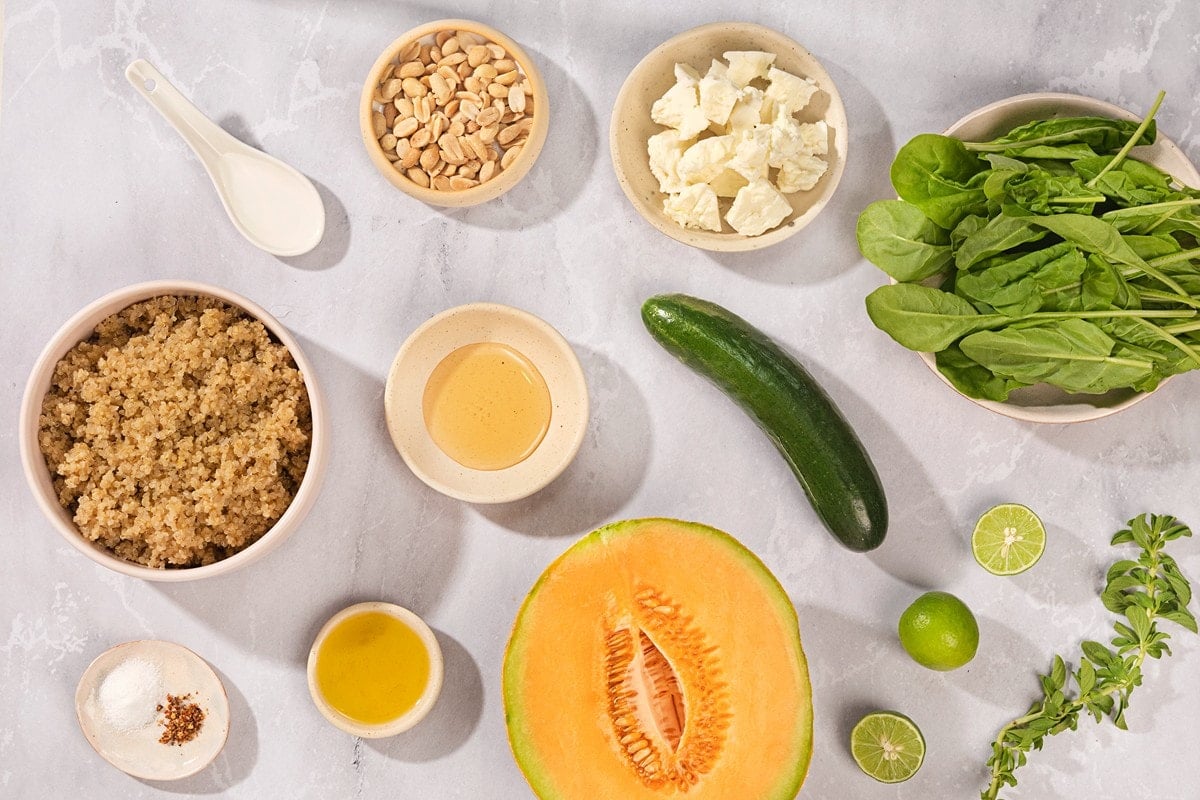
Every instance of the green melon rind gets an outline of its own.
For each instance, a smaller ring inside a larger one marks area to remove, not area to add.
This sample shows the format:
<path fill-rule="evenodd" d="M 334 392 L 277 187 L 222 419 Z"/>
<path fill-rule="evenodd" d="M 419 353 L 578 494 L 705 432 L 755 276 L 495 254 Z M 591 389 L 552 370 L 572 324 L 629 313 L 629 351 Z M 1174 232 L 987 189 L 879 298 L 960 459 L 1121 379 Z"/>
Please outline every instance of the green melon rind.
<path fill-rule="evenodd" d="M 792 800 L 798 795 L 811 763 L 813 732 L 811 681 L 800 638 L 798 618 L 787 592 L 761 559 L 730 534 L 703 524 L 668 518 L 642 518 L 611 523 L 584 536 L 556 559 L 545 569 L 526 597 L 519 610 L 506 648 L 502 670 L 502 693 L 509 744 L 518 765 L 535 794 L 542 800 L 573 800 L 553 791 L 550 779 L 530 748 L 520 746 L 516 732 L 527 729 L 528 721 L 521 713 L 515 695 L 523 664 L 523 641 L 521 637 L 526 610 L 546 580 L 553 574 L 560 563 L 578 550 L 584 550 L 618 536 L 634 534 L 644 524 L 668 523 L 719 539 L 763 581 L 778 610 L 794 634 L 793 643 L 806 686 L 809 713 L 798 743 L 804 759 L 765 800 Z"/>

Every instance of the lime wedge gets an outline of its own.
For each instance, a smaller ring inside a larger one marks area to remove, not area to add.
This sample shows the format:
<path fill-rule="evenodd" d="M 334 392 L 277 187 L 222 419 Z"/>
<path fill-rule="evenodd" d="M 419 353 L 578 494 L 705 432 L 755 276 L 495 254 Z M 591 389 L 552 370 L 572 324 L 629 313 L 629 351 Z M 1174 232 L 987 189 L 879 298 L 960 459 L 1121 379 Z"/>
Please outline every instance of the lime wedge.
<path fill-rule="evenodd" d="M 921 766 L 925 752 L 925 742 L 917 726 L 908 718 L 895 712 L 881 711 L 868 714 L 857 723 L 851 733 L 851 752 L 855 761 L 864 773 L 883 783 L 898 783 L 911 778 Z"/>
<path fill-rule="evenodd" d="M 976 560 L 985 570 L 995 575 L 1005 576 L 1018 574 L 1032 567 L 1041 557 L 1045 549 L 1046 535 L 1044 526 L 1035 513 L 1025 506 L 1016 504 L 1002 504 L 989 509 L 979 520 L 972 535 L 972 551 Z"/>

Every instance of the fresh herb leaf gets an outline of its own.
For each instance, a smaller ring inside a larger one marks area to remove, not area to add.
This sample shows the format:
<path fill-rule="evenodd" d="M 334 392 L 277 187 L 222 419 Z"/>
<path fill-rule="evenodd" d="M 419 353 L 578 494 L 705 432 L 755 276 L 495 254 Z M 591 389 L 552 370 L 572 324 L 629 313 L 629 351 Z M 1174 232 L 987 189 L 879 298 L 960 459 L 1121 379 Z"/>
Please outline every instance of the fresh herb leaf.
<path fill-rule="evenodd" d="M 856 229 L 858 245 L 864 256 L 890 276 L 901 282 L 918 281 L 943 271 L 951 264 L 953 257 L 949 243 L 950 239 L 948 232 L 934 224 L 916 207 L 900 200 L 885 200 L 872 203 L 859 217 Z"/>
<path fill-rule="evenodd" d="M 999 800 L 1002 789 L 1017 786 L 1016 770 L 1026 764 L 1029 751 L 1042 749 L 1046 736 L 1077 729 L 1080 714 L 1090 714 L 1098 723 L 1107 716 L 1118 729 L 1126 729 L 1125 716 L 1133 690 L 1142 684 L 1144 660 L 1171 654 L 1166 642 L 1170 635 L 1158 629 L 1159 621 L 1170 621 L 1193 633 L 1197 632 L 1196 619 L 1187 607 L 1193 592 L 1172 557 L 1162 551 L 1167 542 L 1191 535 L 1191 530 L 1171 516 L 1146 514 L 1135 518 L 1112 538 L 1113 545 L 1136 544 L 1141 551 L 1137 560 L 1119 560 L 1109 569 L 1102 599 L 1107 610 L 1124 616 L 1126 622 L 1116 622 L 1110 648 L 1093 641 L 1084 641 L 1078 669 L 1072 672 L 1061 656 L 1055 655 L 1050 672 L 1041 679 L 1043 695 L 1027 712 L 1002 728 L 992 745 L 987 764 L 992 777 L 988 787 L 981 792 L 981 800 Z M 1074 679 L 1076 691 L 1069 693 L 1069 677 Z"/>

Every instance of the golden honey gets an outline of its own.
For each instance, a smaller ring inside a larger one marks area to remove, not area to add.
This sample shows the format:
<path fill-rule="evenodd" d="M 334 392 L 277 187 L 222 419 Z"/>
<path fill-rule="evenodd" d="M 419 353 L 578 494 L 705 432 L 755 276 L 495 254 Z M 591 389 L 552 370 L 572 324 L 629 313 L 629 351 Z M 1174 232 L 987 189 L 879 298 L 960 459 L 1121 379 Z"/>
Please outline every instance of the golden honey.
<path fill-rule="evenodd" d="M 427 382 L 423 397 L 423 414 L 426 427 L 435 444 L 453 460 L 466 467 L 478 470 L 501 470 L 518 464 L 534 452 L 549 429 L 552 411 L 550 394 L 544 379 L 533 363 L 521 353 L 505 344 L 481 341 L 458 348 L 445 357 L 434 369 Z"/>
<path fill-rule="evenodd" d="M 425 645 L 417 633 L 395 616 L 381 611 L 366 611 L 349 616 L 335 625 L 319 646 L 316 663 L 316 683 L 321 694 L 328 704 L 345 716 L 361 724 L 378 725 L 395 720 L 413 708 L 425 690 L 430 678 L 430 657 Z"/>

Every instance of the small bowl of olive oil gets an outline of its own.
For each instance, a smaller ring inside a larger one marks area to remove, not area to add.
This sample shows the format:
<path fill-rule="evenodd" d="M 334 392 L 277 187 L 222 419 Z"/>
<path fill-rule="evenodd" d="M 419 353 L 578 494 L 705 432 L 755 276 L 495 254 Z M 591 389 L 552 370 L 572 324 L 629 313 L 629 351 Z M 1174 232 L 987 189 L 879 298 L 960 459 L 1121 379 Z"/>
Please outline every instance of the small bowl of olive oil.
<path fill-rule="evenodd" d="M 449 496 L 474 503 L 503 503 L 525 498 L 546 486 L 565 470 L 581 446 L 588 423 L 588 392 L 581 366 L 569 343 L 549 324 L 527 312 L 499 304 L 475 303 L 443 311 L 416 329 L 400 348 L 388 376 L 384 400 L 389 432 L 398 451 L 415 474 L 429 486 Z"/>
<path fill-rule="evenodd" d="M 443 661 L 440 647 L 432 631 L 420 617 L 405 608 L 385 602 L 365 602 L 348 607 L 332 617 L 320 630 L 309 653 L 307 671 L 309 690 L 318 709 L 333 725 L 356 736 L 378 738 L 393 736 L 408 730 L 425 718 L 436 702 L 443 683 Z"/>

